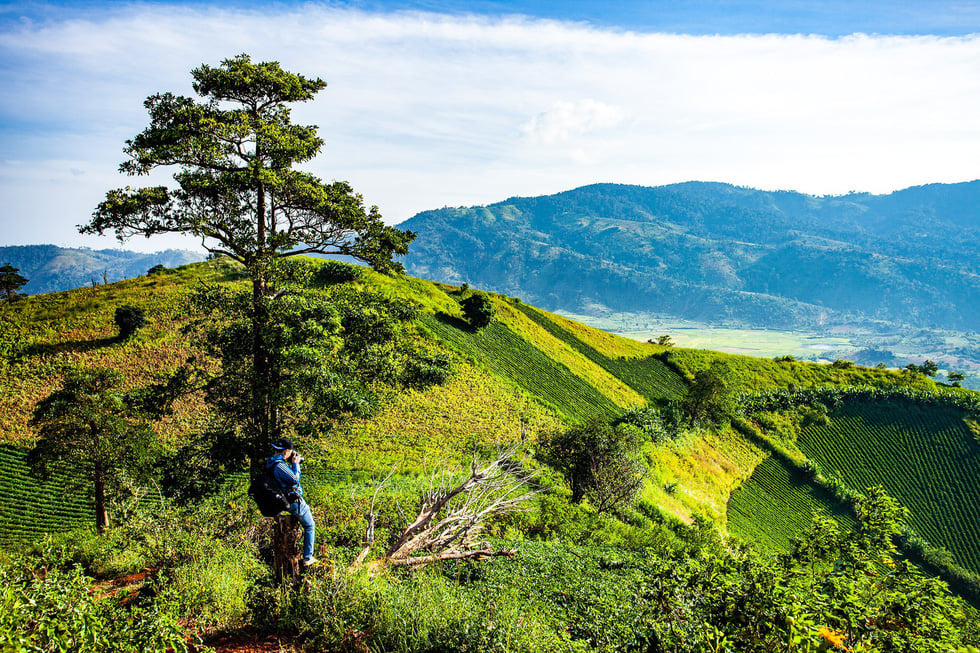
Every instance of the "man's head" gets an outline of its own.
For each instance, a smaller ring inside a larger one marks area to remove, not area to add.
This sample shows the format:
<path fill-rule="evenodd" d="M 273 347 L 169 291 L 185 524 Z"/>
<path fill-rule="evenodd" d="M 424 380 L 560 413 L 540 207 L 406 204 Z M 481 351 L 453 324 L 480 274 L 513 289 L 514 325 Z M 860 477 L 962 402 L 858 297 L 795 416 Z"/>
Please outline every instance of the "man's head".
<path fill-rule="evenodd" d="M 294 448 L 292 441 L 288 438 L 281 438 L 271 445 L 275 451 L 282 454 L 284 458 L 288 458 Z"/>

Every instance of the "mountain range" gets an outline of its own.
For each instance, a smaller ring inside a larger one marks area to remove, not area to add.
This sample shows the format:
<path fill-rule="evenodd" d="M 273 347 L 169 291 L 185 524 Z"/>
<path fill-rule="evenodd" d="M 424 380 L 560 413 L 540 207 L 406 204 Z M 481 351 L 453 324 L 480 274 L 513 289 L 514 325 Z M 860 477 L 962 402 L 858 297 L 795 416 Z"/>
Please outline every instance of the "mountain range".
<path fill-rule="evenodd" d="M 173 267 L 202 260 L 204 255 L 193 251 L 172 249 L 151 253 L 136 252 L 117 249 L 94 250 L 86 248 L 68 248 L 50 245 L 0 246 L 0 264 L 8 263 L 19 270 L 20 274 L 29 280 L 21 290 L 29 295 L 67 290 L 90 284 L 95 285 L 135 277 L 146 273 L 148 269 L 157 265 Z"/>
<path fill-rule="evenodd" d="M 980 331 L 980 251 L 976 246 L 980 232 L 980 180 L 964 183 L 917 186 L 885 195 L 855 193 L 839 196 L 815 196 L 789 191 L 764 191 L 718 183 L 694 182 L 655 187 L 599 183 L 543 197 L 516 197 L 485 206 L 446 208 L 422 212 L 399 225 L 419 233 L 405 262 L 409 274 L 439 281 L 469 284 L 520 297 L 547 309 L 592 314 L 607 310 L 641 312 L 714 323 L 775 328 L 817 328 L 839 325 L 896 326 Z"/>

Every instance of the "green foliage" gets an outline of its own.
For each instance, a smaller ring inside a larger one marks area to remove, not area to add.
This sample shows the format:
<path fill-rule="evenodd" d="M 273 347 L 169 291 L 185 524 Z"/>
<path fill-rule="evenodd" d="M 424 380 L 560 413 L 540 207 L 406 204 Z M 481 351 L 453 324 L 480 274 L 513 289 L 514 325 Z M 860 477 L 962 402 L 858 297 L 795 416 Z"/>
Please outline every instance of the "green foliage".
<path fill-rule="evenodd" d="M 30 479 L 25 483 L 25 473 L 29 468 L 27 457 L 28 450 L 5 445 L 0 447 L 0 496 L 4 497 L 0 504 L 0 547 L 7 547 L 14 544 L 41 540 L 45 533 L 63 532 L 87 527 L 92 529 L 94 510 L 93 498 L 87 492 L 79 492 L 77 488 L 77 471 L 66 465 L 51 464 L 47 479 Z"/>
<path fill-rule="evenodd" d="M 145 314 L 142 308 L 128 305 L 124 305 L 116 308 L 114 315 L 114 320 L 119 332 L 118 339 L 124 340 L 133 336 L 145 323 Z"/>
<path fill-rule="evenodd" d="M 466 319 L 474 330 L 479 330 L 483 329 L 493 321 L 496 313 L 492 303 L 487 295 L 483 293 L 476 292 L 465 298 L 461 303 L 464 319 Z"/>
<path fill-rule="evenodd" d="M 562 474 L 571 488 L 573 504 L 587 497 L 598 512 L 615 511 L 632 503 L 642 486 L 648 468 L 639 454 L 643 436 L 641 430 L 626 423 L 616 427 L 604 421 L 594 420 L 586 424 L 563 431 L 546 433 L 539 436 L 539 458 Z"/>
<path fill-rule="evenodd" d="M 838 503 L 829 491 L 808 482 L 806 476 L 774 457 L 769 457 L 756 467 L 749 479 L 733 492 L 728 504 L 728 527 L 732 535 L 772 551 L 790 551 L 794 538 L 800 537 L 809 525 L 813 514 L 829 514 L 845 532 L 851 530 L 857 526 L 853 511 Z"/>
<path fill-rule="evenodd" d="M 146 475 L 158 451 L 156 439 L 139 407 L 121 389 L 124 377 L 114 369 L 69 369 L 60 387 L 37 405 L 32 420 L 39 437 L 28 458 L 34 472 L 44 477 L 52 463 L 65 461 L 93 480 L 96 512 L 96 526 L 101 529 L 107 526 L 106 493 L 121 484 L 123 472 L 138 477 Z"/>
<path fill-rule="evenodd" d="M 165 265 L 161 264 L 156 264 L 147 270 L 146 275 L 149 276 L 166 273 L 168 269 Z"/>
<path fill-rule="evenodd" d="M 482 331 L 475 333 L 446 318 L 423 315 L 421 322 L 442 341 L 551 407 L 571 421 L 582 422 L 597 415 L 613 418 L 619 411 L 618 407 L 594 387 L 559 364 L 516 334 L 500 321 L 494 321 Z"/>
<path fill-rule="evenodd" d="M 349 264 L 344 263 L 340 261 L 328 260 L 321 264 L 316 270 L 314 277 L 314 281 L 317 285 L 324 286 L 341 283 L 346 283 L 360 280 L 364 275 L 363 268 Z"/>
<path fill-rule="evenodd" d="M 26 653 L 54 651 L 99 651 L 116 652 L 143 651 L 163 653 L 170 650 L 179 653 L 202 649 L 189 647 L 187 635 L 175 616 L 153 604 L 136 603 L 127 606 L 113 597 L 100 598 L 90 590 L 89 581 L 77 567 L 64 570 L 56 568 L 36 569 L 24 558 L 0 561 L 0 650 Z"/>
<path fill-rule="evenodd" d="M 696 372 L 686 394 L 680 404 L 681 409 L 686 417 L 689 427 L 693 427 L 695 423 L 707 420 L 716 423 L 728 416 L 733 409 L 728 367 L 721 361 L 715 361 L 709 368 L 701 369 Z"/>
<path fill-rule="evenodd" d="M 614 420 L 613 425 L 628 424 L 637 428 L 653 443 L 663 443 L 676 440 L 681 433 L 682 419 L 682 412 L 678 402 L 672 401 L 660 408 L 648 407 L 630 409 L 621 416 Z"/>
<path fill-rule="evenodd" d="M 685 389 L 684 383 L 674 371 L 666 366 L 660 358 L 654 355 L 636 358 L 621 357 L 615 358 L 607 356 L 547 318 L 541 311 L 522 304 L 518 308 L 536 323 L 550 333 L 617 378 L 623 381 L 639 394 L 651 402 L 678 398 L 684 395 Z"/>
<path fill-rule="evenodd" d="M 975 534 L 980 527 L 980 488 L 975 481 L 980 474 L 980 447 L 974 440 L 960 408 L 906 402 L 897 397 L 891 400 L 871 402 L 857 398 L 848 399 L 831 411 L 829 422 L 825 424 L 809 423 L 800 431 L 799 448 L 826 470 L 834 470 L 851 488 L 882 484 L 911 510 L 910 524 L 926 538 L 952 551 L 958 563 L 980 573 L 980 558 L 975 545 Z"/>

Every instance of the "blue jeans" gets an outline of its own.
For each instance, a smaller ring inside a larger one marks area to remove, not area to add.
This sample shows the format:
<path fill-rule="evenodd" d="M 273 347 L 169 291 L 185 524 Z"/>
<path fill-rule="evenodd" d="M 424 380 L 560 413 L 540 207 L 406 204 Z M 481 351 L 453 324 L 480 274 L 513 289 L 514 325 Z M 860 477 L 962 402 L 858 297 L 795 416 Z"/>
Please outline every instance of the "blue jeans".
<path fill-rule="evenodd" d="M 304 535 L 303 542 L 303 555 L 304 559 L 308 559 L 313 556 L 315 536 L 315 525 L 309 505 L 302 499 L 289 505 L 289 512 L 298 518 L 302 526 Z"/>

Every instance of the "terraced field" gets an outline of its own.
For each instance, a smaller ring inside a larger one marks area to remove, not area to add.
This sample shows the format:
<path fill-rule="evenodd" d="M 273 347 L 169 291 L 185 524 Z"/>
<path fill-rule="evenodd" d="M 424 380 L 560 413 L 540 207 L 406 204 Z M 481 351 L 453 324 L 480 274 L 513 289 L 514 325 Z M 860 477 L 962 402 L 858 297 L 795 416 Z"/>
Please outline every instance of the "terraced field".
<path fill-rule="evenodd" d="M 503 322 L 495 321 L 481 331 L 475 332 L 462 323 L 456 324 L 440 317 L 424 315 L 421 320 L 435 335 L 488 369 L 550 405 L 571 420 L 580 422 L 594 416 L 610 418 L 619 414 L 623 411 L 596 388 L 564 366 L 559 364 L 512 331 Z"/>
<path fill-rule="evenodd" d="M 659 359 L 652 356 L 638 357 L 609 357 L 567 331 L 534 308 L 522 304 L 518 308 L 532 320 L 553 335 L 614 376 L 622 380 L 634 390 L 649 401 L 678 398 L 684 395 L 686 387 L 680 377 Z"/>
<path fill-rule="evenodd" d="M 799 448 L 826 472 L 836 475 L 851 487 L 860 490 L 878 483 L 911 511 L 910 522 L 919 534 L 935 545 L 943 546 L 952 553 L 957 563 L 975 572 L 980 572 L 980 446 L 967 420 L 968 415 L 960 409 L 942 406 L 924 406 L 897 400 L 884 402 L 848 401 L 831 413 L 829 425 L 812 425 L 802 430 L 798 440 Z"/>
<path fill-rule="evenodd" d="M 48 481 L 41 482 L 29 475 L 25 449 L 7 445 L 0 445 L 0 539 L 0 546 L 38 539 L 48 532 L 61 532 L 80 527 L 94 526 L 95 518 L 94 502 L 76 488 L 72 488 L 69 482 L 71 474 L 64 470 L 55 471 Z"/>
<path fill-rule="evenodd" d="M 802 533 L 810 524 L 815 511 L 831 515 L 840 525 L 842 530 L 856 527 L 856 521 L 847 509 L 840 507 L 828 492 L 807 482 L 774 457 L 768 457 L 755 470 L 749 479 L 731 495 L 728 505 L 728 522 L 729 532 L 745 541 L 776 551 L 790 551 L 792 539 Z"/>

